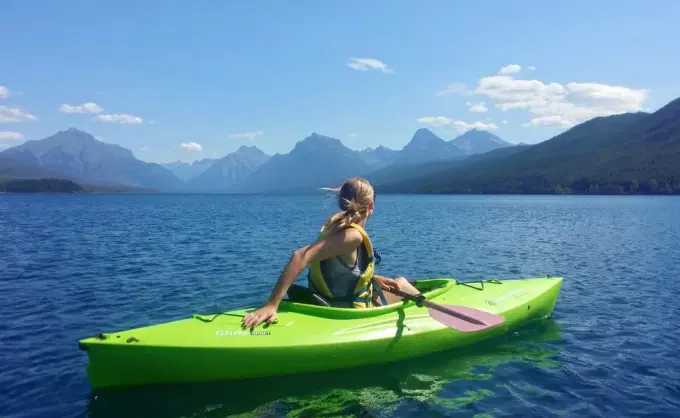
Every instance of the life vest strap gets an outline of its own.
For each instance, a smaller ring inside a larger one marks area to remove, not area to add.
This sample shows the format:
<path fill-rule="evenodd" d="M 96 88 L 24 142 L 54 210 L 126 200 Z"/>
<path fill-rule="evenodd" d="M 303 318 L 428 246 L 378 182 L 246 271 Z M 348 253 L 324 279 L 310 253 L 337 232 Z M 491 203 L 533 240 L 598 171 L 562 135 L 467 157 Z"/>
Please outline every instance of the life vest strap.
<path fill-rule="evenodd" d="M 386 306 L 388 304 L 383 291 L 380 286 L 375 279 L 374 277 L 371 281 L 375 290 L 377 293 L 381 301 L 382 306 Z"/>
<path fill-rule="evenodd" d="M 371 261 L 375 260 L 375 264 L 378 265 L 381 263 L 382 258 L 380 252 L 376 249 L 374 247 L 373 253 L 374 251 L 373 257 L 371 257 Z"/>

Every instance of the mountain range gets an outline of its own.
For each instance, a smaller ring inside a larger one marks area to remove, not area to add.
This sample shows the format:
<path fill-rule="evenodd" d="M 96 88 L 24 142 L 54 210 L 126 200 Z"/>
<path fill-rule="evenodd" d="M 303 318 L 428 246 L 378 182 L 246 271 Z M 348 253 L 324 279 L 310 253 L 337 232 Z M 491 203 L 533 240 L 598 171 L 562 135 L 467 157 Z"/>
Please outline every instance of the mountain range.
<path fill-rule="evenodd" d="M 168 192 L 264 193 L 306 191 L 331 184 L 336 184 L 353 175 L 368 175 L 372 172 L 414 161 L 423 162 L 442 158 L 442 151 L 427 144 L 435 144 L 451 151 L 450 156 L 472 155 L 496 147 L 506 147 L 510 145 L 491 133 L 480 131 L 471 131 L 452 141 L 445 141 L 426 129 L 419 129 L 403 150 L 394 150 L 382 146 L 356 151 L 345 146 L 340 140 L 315 133 L 298 142 L 289 153 L 270 156 L 253 146 L 244 146 L 220 159 L 204 159 L 189 163 L 177 161 L 160 165 L 137 160 L 129 149 L 99 141 L 88 133 L 71 128 L 41 140 L 33 140 L 0 153 L 0 174 L 7 178 L 62 178 L 84 184 L 106 186 L 124 186 Z M 466 143 L 465 148 L 459 148 L 456 143 Z"/>
<path fill-rule="evenodd" d="M 212 166 L 218 159 L 205 158 L 190 163 L 190 162 L 177 161 L 160 164 L 164 167 L 172 172 L 176 177 L 185 182 L 186 182 L 198 176 Z"/>
<path fill-rule="evenodd" d="M 315 133 L 296 143 L 291 152 L 270 156 L 253 146 L 244 146 L 220 159 L 206 159 L 191 163 L 174 162 L 162 165 L 140 161 L 126 148 L 96 140 L 92 135 L 72 128 L 41 140 L 33 140 L 0 153 L 0 182 L 9 180 L 55 178 L 93 186 L 133 188 L 166 192 L 273 193 L 311 192 L 318 188 L 338 186 L 346 178 L 359 175 L 368 178 L 380 193 L 680 193 L 680 98 L 653 113 L 640 112 L 593 118 L 537 145 L 512 145 L 488 132 L 473 129 L 448 142 L 427 129 L 419 129 L 400 151 L 380 146 L 359 151 L 348 148 L 340 140 Z"/>
<path fill-rule="evenodd" d="M 384 193 L 488 193 L 503 194 L 510 193 L 553 194 L 680 194 L 680 99 L 676 99 L 652 114 L 640 112 L 595 118 L 574 127 L 544 142 L 531 146 L 517 146 L 512 149 L 499 149 L 469 158 L 401 181 L 381 185 Z"/>
<path fill-rule="evenodd" d="M 188 182 L 188 189 L 191 190 L 205 192 L 228 192 L 245 180 L 249 178 L 255 171 L 268 161 L 270 157 L 255 146 L 242 146 L 236 151 L 214 162 L 211 166 Z"/>
<path fill-rule="evenodd" d="M 71 128 L 41 140 L 30 140 L 18 146 L 10 148 L 0 153 L 4 160 L 13 160 L 15 165 L 20 163 L 22 171 L 33 170 L 37 173 L 42 170 L 48 173 L 58 173 L 59 177 L 71 179 L 79 183 L 107 186 L 117 186 L 122 185 L 157 190 L 176 191 L 181 189 L 182 183 L 174 174 L 159 164 L 144 162 L 135 158 L 131 151 L 120 146 L 99 141 L 90 134 Z M 5 177 L 23 177 L 1 165 L 0 171 L 4 171 Z"/>

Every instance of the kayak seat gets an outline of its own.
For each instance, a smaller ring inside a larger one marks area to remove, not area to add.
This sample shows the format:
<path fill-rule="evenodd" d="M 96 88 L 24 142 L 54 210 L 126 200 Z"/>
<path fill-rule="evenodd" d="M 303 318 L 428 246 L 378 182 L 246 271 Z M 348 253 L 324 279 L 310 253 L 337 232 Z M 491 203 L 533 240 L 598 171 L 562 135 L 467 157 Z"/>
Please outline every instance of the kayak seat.
<path fill-rule="evenodd" d="M 289 288 L 287 292 L 288 297 L 291 302 L 302 303 L 323 306 L 332 306 L 324 298 L 313 292 L 307 287 L 296 284 L 292 284 Z"/>

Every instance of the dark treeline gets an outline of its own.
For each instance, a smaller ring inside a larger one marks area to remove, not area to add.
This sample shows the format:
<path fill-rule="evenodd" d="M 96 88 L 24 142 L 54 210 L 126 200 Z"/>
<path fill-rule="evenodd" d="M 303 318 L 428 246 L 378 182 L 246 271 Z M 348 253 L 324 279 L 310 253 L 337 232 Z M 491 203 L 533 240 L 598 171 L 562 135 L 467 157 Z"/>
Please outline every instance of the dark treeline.
<path fill-rule="evenodd" d="M 661 181 L 654 179 L 640 181 L 636 180 L 624 180 L 613 182 L 609 182 L 584 178 L 571 182 L 564 182 L 560 184 L 551 183 L 540 176 L 527 178 L 507 179 L 503 181 L 496 181 L 472 185 L 468 184 L 445 184 L 432 188 L 424 188 L 425 192 L 418 188 L 403 191 L 411 193 L 456 194 L 573 194 L 586 195 L 590 194 L 597 195 L 647 195 L 680 194 L 680 183 L 672 179 L 665 179 Z M 383 192 L 393 192 L 388 189 Z"/>
<path fill-rule="evenodd" d="M 0 180 L 0 192 L 9 193 L 158 193 L 154 190 L 143 189 L 127 186 L 107 186 L 83 185 L 68 179 L 46 178 L 40 179 L 18 179 Z"/>
<path fill-rule="evenodd" d="M 63 179 L 12 179 L 0 183 L 0 192 L 13 193 L 79 193 L 85 191 L 82 186 L 72 181 Z"/>

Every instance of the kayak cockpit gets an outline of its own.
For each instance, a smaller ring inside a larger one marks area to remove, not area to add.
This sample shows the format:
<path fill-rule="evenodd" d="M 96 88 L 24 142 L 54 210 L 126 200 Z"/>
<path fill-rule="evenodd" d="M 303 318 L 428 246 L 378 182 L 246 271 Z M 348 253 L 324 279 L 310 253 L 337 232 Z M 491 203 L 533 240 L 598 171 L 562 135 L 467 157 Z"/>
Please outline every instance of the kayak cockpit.
<path fill-rule="evenodd" d="M 346 308 L 326 306 L 321 302 L 313 297 L 312 293 L 307 287 L 296 285 L 298 286 L 292 286 L 288 293 L 288 299 L 281 302 L 280 309 L 287 311 L 300 313 L 322 317 L 338 319 L 362 318 L 383 315 L 390 312 L 415 305 L 414 302 L 405 301 L 385 306 L 380 306 L 366 309 Z M 449 279 L 430 279 L 411 282 L 426 298 L 431 299 L 449 291 L 456 286 L 456 281 Z"/>

